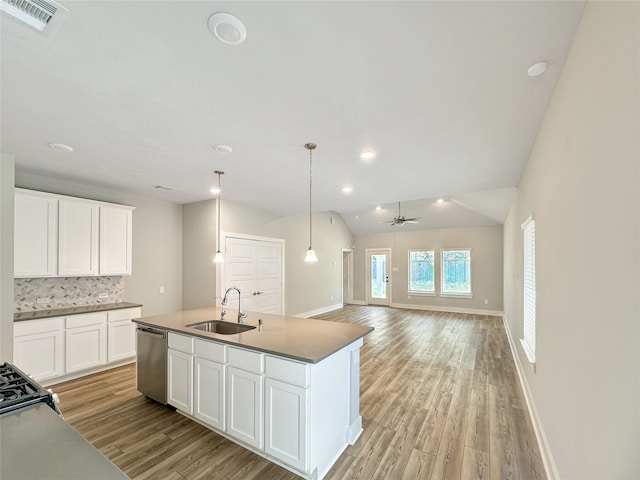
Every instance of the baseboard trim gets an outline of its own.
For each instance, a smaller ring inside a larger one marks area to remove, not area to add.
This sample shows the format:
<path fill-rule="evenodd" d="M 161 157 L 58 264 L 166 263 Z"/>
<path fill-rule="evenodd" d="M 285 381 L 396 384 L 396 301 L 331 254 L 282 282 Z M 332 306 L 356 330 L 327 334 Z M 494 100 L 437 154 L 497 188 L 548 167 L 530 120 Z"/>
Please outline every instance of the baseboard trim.
<path fill-rule="evenodd" d="M 444 306 L 422 305 L 391 303 L 390 306 L 394 308 L 420 310 L 444 312 L 456 313 L 488 315 L 497 316 L 504 316 L 502 311 L 484 309 L 464 308 L 452 307 Z"/>
<path fill-rule="evenodd" d="M 317 315 L 330 312 L 338 309 L 343 308 L 343 303 L 338 303 L 340 304 L 336 304 L 324 307 L 314 310 L 306 312 L 292 315 L 296 317 L 307 318 Z"/>
<path fill-rule="evenodd" d="M 366 306 L 367 304 L 367 302 L 365 301 L 357 300 L 353 300 L 347 303 L 351 305 L 355 305 Z"/>
<path fill-rule="evenodd" d="M 503 323 L 510 346 L 512 354 L 529 413 L 538 445 L 540 450 L 543 463 L 548 479 L 549 480 L 558 480 L 560 477 L 555 464 L 552 453 L 539 417 L 527 379 L 523 372 L 523 366 L 517 353 L 519 342 L 514 340 L 510 330 L 506 315 L 502 314 Z"/>

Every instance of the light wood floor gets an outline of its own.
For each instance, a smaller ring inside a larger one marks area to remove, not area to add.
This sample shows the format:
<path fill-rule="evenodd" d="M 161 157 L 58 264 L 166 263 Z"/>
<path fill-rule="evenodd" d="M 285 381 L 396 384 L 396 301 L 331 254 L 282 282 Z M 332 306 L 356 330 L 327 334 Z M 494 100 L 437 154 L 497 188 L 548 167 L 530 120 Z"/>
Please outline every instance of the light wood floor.
<path fill-rule="evenodd" d="M 499 317 L 405 310 L 367 306 L 348 306 L 343 309 L 316 317 L 329 320 L 370 325 L 376 329 L 366 337 L 361 353 L 361 410 L 365 431 L 354 446 L 349 446 L 325 478 L 335 480 L 493 479 L 538 480 L 546 477 L 502 322 Z M 131 365 L 54 386 L 61 399 L 61 408 L 67 421 L 133 479 L 188 480 L 293 480 L 299 477 L 265 460 L 177 413 L 143 397 L 135 390 L 135 368 Z"/>

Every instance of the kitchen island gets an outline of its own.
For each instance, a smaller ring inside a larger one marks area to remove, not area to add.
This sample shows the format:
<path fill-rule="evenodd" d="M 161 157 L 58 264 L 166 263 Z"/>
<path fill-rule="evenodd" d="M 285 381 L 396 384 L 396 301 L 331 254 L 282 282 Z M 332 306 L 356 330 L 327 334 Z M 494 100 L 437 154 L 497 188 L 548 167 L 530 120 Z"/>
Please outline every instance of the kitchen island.
<path fill-rule="evenodd" d="M 374 328 L 358 325 L 250 312 L 242 323 L 255 328 L 241 333 L 224 335 L 205 331 L 189 326 L 204 321 L 221 319 L 221 308 L 210 307 L 157 316 L 145 317 L 134 320 L 142 328 L 149 327 L 168 331 L 167 374 L 167 401 L 182 413 L 237 443 L 305 478 L 322 479 L 347 446 L 354 443 L 362 432 L 362 421 L 359 411 L 359 351 L 364 338 Z M 232 321 L 238 317 L 236 312 L 228 311 L 225 320 Z"/>

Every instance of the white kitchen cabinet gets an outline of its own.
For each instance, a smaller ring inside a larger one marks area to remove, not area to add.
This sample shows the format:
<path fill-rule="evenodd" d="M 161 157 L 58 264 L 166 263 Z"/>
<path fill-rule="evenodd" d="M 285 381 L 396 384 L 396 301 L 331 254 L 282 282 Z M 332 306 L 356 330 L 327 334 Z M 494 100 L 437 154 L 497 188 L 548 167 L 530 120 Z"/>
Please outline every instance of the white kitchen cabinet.
<path fill-rule="evenodd" d="M 305 388 L 269 378 L 265 378 L 265 452 L 293 467 L 304 471 L 308 470 L 308 453 L 307 449 L 308 441 L 308 407 L 309 391 Z"/>
<path fill-rule="evenodd" d="M 130 308 L 126 309 L 115 310 L 107 312 L 107 327 L 108 331 L 107 340 L 108 344 L 107 353 L 107 361 L 109 363 L 135 357 L 136 353 L 136 325 L 130 320 L 141 316 L 141 308 Z"/>
<path fill-rule="evenodd" d="M 100 238 L 99 243 L 100 247 L 99 266 L 99 271 L 100 275 L 130 275 L 132 271 L 132 213 L 133 207 L 123 206 L 114 206 L 100 205 Z"/>
<path fill-rule="evenodd" d="M 190 415 L 193 415 L 193 352 L 194 338 L 176 334 L 170 332 L 168 339 L 167 376 L 167 400 L 169 404 Z"/>
<path fill-rule="evenodd" d="M 263 384 L 261 375 L 233 367 L 227 366 L 227 433 L 237 439 L 259 449 L 263 449 Z"/>
<path fill-rule="evenodd" d="M 64 362 L 65 354 L 64 317 L 55 317 L 47 319 L 18 322 L 14 324 L 14 352 L 13 363 L 27 374 L 32 375 L 36 381 L 42 381 L 62 375 L 65 367 Z"/>
<path fill-rule="evenodd" d="M 58 214 L 58 200 L 49 195 L 16 188 L 14 202 L 14 276 L 19 278 L 44 277 L 56 276 L 57 272 L 57 236 Z"/>
<path fill-rule="evenodd" d="M 59 203 L 58 224 L 58 276 L 85 276 L 98 275 L 99 245 L 99 206 L 95 203 L 81 200 L 61 199 Z"/>
<path fill-rule="evenodd" d="M 225 366 L 220 363 L 196 356 L 194 368 L 194 416 L 203 422 L 222 431 L 226 430 L 225 429 Z"/>
<path fill-rule="evenodd" d="M 65 373 L 71 373 L 106 364 L 107 360 L 107 343 L 106 312 L 93 313 L 74 315 L 66 318 L 65 346 L 66 357 L 65 366 Z"/>

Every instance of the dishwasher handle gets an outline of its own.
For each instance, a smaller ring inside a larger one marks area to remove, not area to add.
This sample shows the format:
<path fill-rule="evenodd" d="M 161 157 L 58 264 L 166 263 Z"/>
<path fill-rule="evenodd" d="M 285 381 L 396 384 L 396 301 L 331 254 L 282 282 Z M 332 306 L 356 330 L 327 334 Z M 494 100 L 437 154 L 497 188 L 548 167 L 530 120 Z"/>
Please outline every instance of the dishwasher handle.
<path fill-rule="evenodd" d="M 137 332 L 140 334 L 147 335 L 155 337 L 165 338 L 167 333 L 166 331 L 150 329 L 151 328 L 137 327 Z"/>

